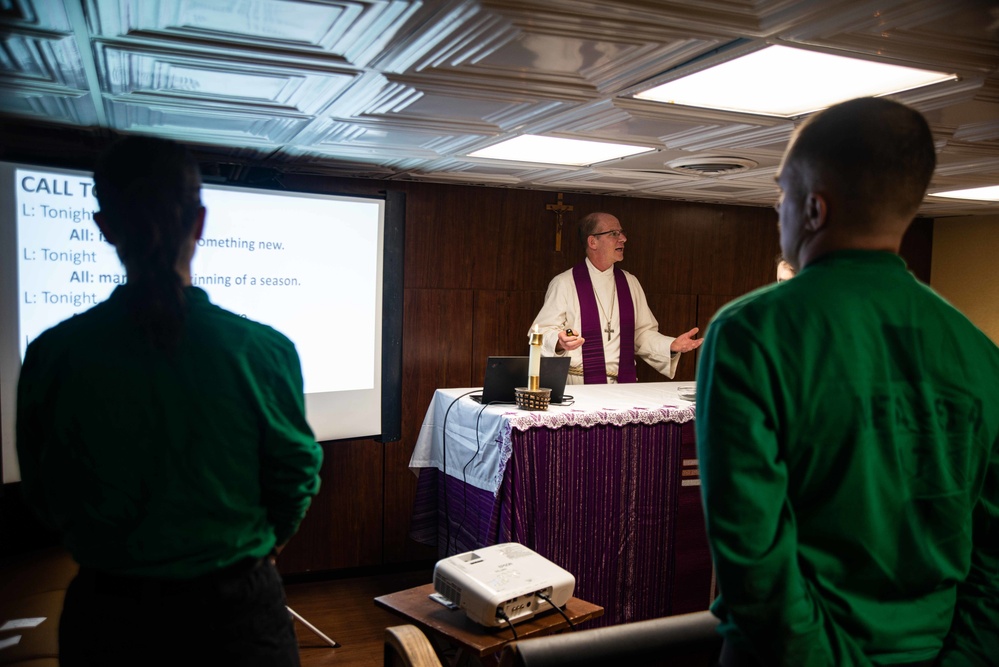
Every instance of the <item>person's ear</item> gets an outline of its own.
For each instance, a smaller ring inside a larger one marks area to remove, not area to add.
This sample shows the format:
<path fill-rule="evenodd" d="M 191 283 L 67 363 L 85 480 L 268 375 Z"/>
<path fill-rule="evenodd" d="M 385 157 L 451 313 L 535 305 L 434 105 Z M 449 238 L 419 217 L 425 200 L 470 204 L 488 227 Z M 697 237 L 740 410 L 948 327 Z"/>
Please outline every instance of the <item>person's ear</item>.
<path fill-rule="evenodd" d="M 823 229 L 828 219 L 828 205 L 825 196 L 819 193 L 814 192 L 810 192 L 806 197 L 804 209 L 805 217 L 805 224 L 806 228 L 813 232 Z"/>
<path fill-rule="evenodd" d="M 95 222 L 107 242 L 113 245 L 116 245 L 116 239 L 107 226 L 105 218 L 102 212 L 96 211 L 93 216 Z"/>

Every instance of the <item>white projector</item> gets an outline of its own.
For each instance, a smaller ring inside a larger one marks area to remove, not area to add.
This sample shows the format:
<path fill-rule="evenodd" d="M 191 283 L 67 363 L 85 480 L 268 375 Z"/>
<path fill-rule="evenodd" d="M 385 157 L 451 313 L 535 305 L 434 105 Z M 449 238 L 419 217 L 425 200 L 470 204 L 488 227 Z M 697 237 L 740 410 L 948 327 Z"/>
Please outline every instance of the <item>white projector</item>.
<path fill-rule="evenodd" d="M 451 602 L 453 606 L 464 610 L 469 618 L 484 626 L 499 626 L 505 623 L 504 616 L 511 624 L 530 619 L 538 612 L 564 606 L 573 594 L 575 580 L 574 576 L 530 549 L 516 543 L 503 543 L 442 559 L 436 564 L 434 572 L 434 587 L 437 594 Z"/>

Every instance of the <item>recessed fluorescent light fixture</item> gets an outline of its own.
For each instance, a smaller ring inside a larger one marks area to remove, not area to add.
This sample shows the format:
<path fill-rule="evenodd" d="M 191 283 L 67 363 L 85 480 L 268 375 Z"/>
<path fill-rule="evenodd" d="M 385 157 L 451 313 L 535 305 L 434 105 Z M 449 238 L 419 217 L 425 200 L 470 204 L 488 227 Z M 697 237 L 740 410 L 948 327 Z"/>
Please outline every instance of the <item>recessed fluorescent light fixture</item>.
<path fill-rule="evenodd" d="M 655 150 L 649 147 L 533 135 L 522 135 L 470 153 L 469 157 L 576 166 L 585 166 Z"/>
<path fill-rule="evenodd" d="M 928 196 L 937 197 L 959 199 L 985 201 L 999 201 L 999 185 L 974 188 L 934 193 Z"/>
<path fill-rule="evenodd" d="M 955 74 L 924 70 L 775 45 L 748 54 L 636 94 L 636 98 L 680 105 L 790 118 L 828 107 L 836 103 L 859 97 L 887 95 L 942 82 L 957 79 Z"/>

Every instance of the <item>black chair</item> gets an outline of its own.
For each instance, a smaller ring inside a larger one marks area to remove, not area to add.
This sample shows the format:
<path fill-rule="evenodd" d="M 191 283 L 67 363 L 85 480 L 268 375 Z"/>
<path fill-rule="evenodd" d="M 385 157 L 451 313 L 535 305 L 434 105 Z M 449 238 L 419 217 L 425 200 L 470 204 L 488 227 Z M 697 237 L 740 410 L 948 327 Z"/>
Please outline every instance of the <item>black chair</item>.
<path fill-rule="evenodd" d="M 719 621 L 709 611 L 700 612 L 567 633 L 513 642 L 502 650 L 500 667 L 550 667 L 571 665 L 575 667 L 639 667 L 693 665 L 710 667 L 716 663 L 723 639 L 716 630 Z"/>

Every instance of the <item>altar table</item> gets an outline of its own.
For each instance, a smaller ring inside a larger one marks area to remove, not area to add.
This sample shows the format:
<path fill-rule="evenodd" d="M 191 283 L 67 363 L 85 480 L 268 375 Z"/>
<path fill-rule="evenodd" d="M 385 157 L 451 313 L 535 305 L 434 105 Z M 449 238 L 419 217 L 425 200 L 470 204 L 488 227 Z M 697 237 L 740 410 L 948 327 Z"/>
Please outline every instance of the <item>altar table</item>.
<path fill-rule="evenodd" d="M 468 397 L 475 389 L 438 389 L 429 408 L 409 465 L 420 476 L 410 535 L 421 543 L 437 545 L 440 558 L 497 543 L 518 541 L 576 576 L 576 595 L 604 607 L 605 613 L 594 625 L 609 625 L 707 609 L 712 597 L 712 573 L 702 514 L 693 425 L 693 403 L 680 398 L 680 388 L 693 388 L 692 383 L 638 383 L 626 385 L 575 385 L 565 388 L 575 402 L 541 412 L 523 411 L 510 404 L 483 406 Z"/>

